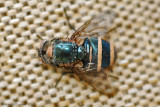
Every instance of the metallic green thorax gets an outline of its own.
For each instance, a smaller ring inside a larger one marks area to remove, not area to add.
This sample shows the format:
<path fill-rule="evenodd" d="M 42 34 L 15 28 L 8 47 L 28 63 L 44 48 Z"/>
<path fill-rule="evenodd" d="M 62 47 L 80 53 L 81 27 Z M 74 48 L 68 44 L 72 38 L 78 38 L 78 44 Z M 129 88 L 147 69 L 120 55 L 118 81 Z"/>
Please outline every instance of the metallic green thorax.
<path fill-rule="evenodd" d="M 52 63 L 56 65 L 61 64 L 71 63 L 76 61 L 79 60 L 83 59 L 85 55 L 85 50 L 82 46 L 78 46 L 77 44 L 69 42 L 70 41 L 62 41 L 56 40 L 55 42 L 54 40 L 53 49 L 53 56 Z"/>

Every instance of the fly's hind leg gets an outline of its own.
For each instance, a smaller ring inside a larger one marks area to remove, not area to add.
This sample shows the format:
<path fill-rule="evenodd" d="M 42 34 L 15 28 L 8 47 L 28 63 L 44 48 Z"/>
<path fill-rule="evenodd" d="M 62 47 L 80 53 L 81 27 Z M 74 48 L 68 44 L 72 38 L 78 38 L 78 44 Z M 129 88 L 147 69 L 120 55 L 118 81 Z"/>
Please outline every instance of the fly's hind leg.
<path fill-rule="evenodd" d="M 107 73 L 107 76 L 110 77 L 115 78 L 113 79 L 118 79 L 118 77 Z"/>
<path fill-rule="evenodd" d="M 118 28 L 118 26 L 116 26 L 110 29 L 106 32 L 108 34 L 113 31 L 117 29 L 115 28 Z"/>
<path fill-rule="evenodd" d="M 102 73 L 106 73 L 104 74 L 108 77 L 111 77 L 115 79 L 118 79 L 118 77 L 114 75 L 112 75 L 113 72 L 112 67 L 105 69 L 102 70 L 106 71 L 104 70 L 108 71 L 109 69 L 112 73 L 104 72 Z"/>

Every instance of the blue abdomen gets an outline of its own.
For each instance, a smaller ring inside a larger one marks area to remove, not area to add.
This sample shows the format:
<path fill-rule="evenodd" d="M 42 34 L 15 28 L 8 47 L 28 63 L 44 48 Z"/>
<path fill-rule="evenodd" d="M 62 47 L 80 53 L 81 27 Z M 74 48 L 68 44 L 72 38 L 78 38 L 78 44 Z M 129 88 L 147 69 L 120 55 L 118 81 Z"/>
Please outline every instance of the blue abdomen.
<path fill-rule="evenodd" d="M 89 62 L 91 61 L 89 61 L 90 51 L 91 46 L 92 48 L 92 58 L 91 62 L 96 64 L 97 66 L 98 61 L 97 63 L 98 59 L 98 39 L 96 38 L 90 38 L 90 41 L 87 37 L 87 39 L 85 39 L 83 46 L 84 46 L 87 52 L 87 54 L 83 61 L 84 67 L 87 67 Z M 110 65 L 110 43 L 106 41 L 102 40 L 102 62 L 101 67 L 104 68 L 109 67 Z"/>

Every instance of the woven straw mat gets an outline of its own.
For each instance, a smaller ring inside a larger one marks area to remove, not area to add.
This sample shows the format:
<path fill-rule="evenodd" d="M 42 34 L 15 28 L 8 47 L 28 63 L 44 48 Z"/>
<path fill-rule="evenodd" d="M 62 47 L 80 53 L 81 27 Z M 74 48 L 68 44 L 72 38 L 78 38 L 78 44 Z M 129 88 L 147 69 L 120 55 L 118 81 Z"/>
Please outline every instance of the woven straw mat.
<path fill-rule="evenodd" d="M 160 0 L 85 0 L 0 0 L 0 106 L 8 107 L 29 107 L 34 106 L 41 107 L 117 107 L 160 107 Z M 54 38 L 65 37 L 73 33 L 73 30 L 68 27 L 66 17 L 62 8 L 66 7 L 70 22 L 77 29 L 93 16 L 107 10 L 111 10 L 117 13 L 114 24 L 118 26 L 110 35 L 109 41 L 113 42 L 117 49 L 117 58 L 115 66 L 113 68 L 113 74 L 120 78 L 117 80 L 118 92 L 113 97 L 109 97 L 98 92 L 88 85 L 76 79 L 69 75 L 64 76 L 56 88 L 54 86 L 56 82 L 63 72 L 62 69 L 41 64 L 38 58 L 37 48 L 39 47 L 41 41 L 37 36 L 38 33 L 42 38 L 50 40 Z"/>

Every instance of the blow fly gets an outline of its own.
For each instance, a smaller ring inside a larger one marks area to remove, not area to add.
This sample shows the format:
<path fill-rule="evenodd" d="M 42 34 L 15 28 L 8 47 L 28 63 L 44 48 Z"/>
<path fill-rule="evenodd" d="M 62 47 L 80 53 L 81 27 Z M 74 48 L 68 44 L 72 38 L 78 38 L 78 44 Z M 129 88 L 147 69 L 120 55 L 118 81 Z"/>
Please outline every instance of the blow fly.
<path fill-rule="evenodd" d="M 41 44 L 39 51 L 38 49 L 38 54 L 41 60 L 44 64 L 49 64 L 53 66 L 62 67 L 66 68 L 68 71 L 63 72 L 61 76 L 56 84 L 56 86 L 61 79 L 64 74 L 72 73 L 79 77 L 81 81 L 82 80 L 90 85 L 95 89 L 100 92 L 107 95 L 112 95 L 116 92 L 117 88 L 116 88 L 111 85 L 111 82 L 117 79 L 119 79 L 108 71 L 111 70 L 115 62 L 116 58 L 116 50 L 114 45 L 110 42 L 103 39 L 104 37 L 108 36 L 109 32 L 110 32 L 116 28 L 112 24 L 114 19 L 116 15 L 115 12 L 110 11 L 104 12 L 100 14 L 97 16 L 95 16 L 89 20 L 77 30 L 70 24 L 68 14 L 67 16 L 66 9 L 64 9 L 64 11 L 69 27 L 75 31 L 71 36 L 70 38 L 61 38 L 57 39 L 55 38 L 51 40 L 44 40 L 44 38 Z M 38 37 L 42 39 L 39 35 Z"/>

